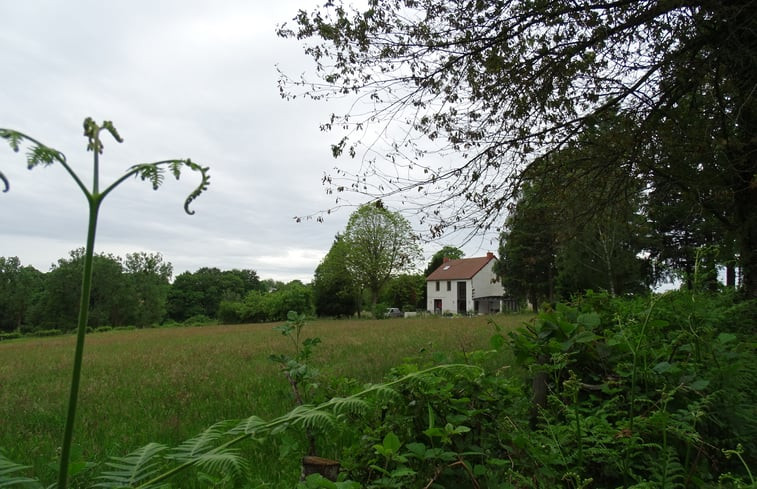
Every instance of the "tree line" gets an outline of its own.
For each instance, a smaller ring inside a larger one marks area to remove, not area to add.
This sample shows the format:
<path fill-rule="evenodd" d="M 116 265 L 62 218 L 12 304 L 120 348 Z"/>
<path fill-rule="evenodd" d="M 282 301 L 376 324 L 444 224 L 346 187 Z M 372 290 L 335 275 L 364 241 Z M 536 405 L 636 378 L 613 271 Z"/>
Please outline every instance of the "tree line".
<path fill-rule="evenodd" d="M 261 280 L 255 271 L 243 269 L 223 270 L 213 267 L 204 267 L 194 272 L 182 272 L 172 282 L 173 266 L 159 253 L 136 252 L 121 257 L 110 254 L 95 254 L 93 270 L 93 284 L 88 325 L 92 328 L 125 326 L 148 327 L 167 323 L 201 322 L 218 319 L 220 306 L 225 301 L 238 301 L 251 294 L 269 294 L 273 296 L 284 291 L 305 288 L 298 280 L 287 284 L 271 280 Z M 72 331 L 76 326 L 83 265 L 83 248 L 70 251 L 68 258 L 59 259 L 47 273 L 22 264 L 18 257 L 0 257 L 0 331 L 32 332 L 39 330 Z M 271 317 L 279 318 L 277 311 L 267 310 Z M 307 299 L 309 292 L 302 291 L 301 295 Z"/>
<path fill-rule="evenodd" d="M 316 268 L 312 282 L 262 280 L 254 270 L 205 267 L 173 277 L 173 267 L 158 253 L 131 253 L 123 258 L 109 254 L 95 255 L 89 327 L 120 326 L 147 327 L 167 323 L 241 323 L 285 320 L 289 310 L 324 317 L 352 317 L 366 311 L 379 318 L 387 307 L 399 307 L 406 311 L 426 310 L 426 279 L 446 258 L 461 259 L 465 255 L 458 247 L 446 246 L 434 253 L 422 274 L 415 268 L 420 259 L 418 240 L 406 218 L 378 203 L 362 205 L 351 214 L 344 232 L 337 234 L 329 251 Z M 601 199 L 606 189 L 598 188 L 575 164 L 584 152 L 596 159 L 599 149 L 588 144 L 545 158 L 544 165 L 554 165 L 557 158 L 569 159 L 574 163 L 560 180 L 535 173 L 528 179 L 503 226 L 499 248 L 500 259 L 494 270 L 505 287 L 506 295 L 536 309 L 543 303 L 567 299 L 590 290 L 603 290 L 615 295 L 647 293 L 662 280 L 678 276 L 687 289 L 718 288 L 718 269 L 731 269 L 736 262 L 732 248 L 719 245 L 724 240 L 716 235 L 717 221 L 701 219 L 692 227 L 686 206 L 666 198 L 666 205 L 681 213 L 677 221 L 671 211 L 661 211 L 656 190 L 643 199 L 636 197 L 639 183 L 628 180 L 614 191 L 627 197 L 608 201 Z M 21 264 L 17 257 L 0 257 L 0 331 L 73 330 L 76 322 L 84 249 L 76 249 L 45 273 Z"/>

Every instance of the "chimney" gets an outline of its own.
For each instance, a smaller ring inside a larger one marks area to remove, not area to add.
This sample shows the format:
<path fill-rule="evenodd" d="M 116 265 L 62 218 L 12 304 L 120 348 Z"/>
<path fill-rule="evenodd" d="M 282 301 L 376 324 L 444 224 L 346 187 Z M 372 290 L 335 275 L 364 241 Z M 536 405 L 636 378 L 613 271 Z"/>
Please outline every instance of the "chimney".
<path fill-rule="evenodd" d="M 450 258 L 446 256 L 444 256 L 443 259 L 443 263 L 446 263 L 450 261 Z"/>
<path fill-rule="evenodd" d="M 487 252 L 487 255 L 486 256 L 488 260 L 490 260 L 494 258 L 494 254 L 491 252 Z"/>

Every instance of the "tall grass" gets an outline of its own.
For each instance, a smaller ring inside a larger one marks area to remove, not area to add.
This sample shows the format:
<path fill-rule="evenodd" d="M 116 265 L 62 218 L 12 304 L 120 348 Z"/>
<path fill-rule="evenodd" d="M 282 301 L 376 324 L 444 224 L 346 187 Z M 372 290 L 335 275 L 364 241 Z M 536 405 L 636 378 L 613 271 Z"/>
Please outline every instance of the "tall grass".
<path fill-rule="evenodd" d="M 89 335 L 84 363 L 87 375 L 82 379 L 79 423 L 76 429 L 74 456 L 86 461 L 99 462 L 113 455 L 122 455 L 151 441 L 174 444 L 186 439 L 218 420 L 246 417 L 255 414 L 267 419 L 283 414 L 293 408 L 291 392 L 286 380 L 268 358 L 270 354 L 286 352 L 292 347 L 283 336 L 272 330 L 272 323 L 103 332 Z M 15 340 L 0 344 L 0 446 L 11 460 L 33 465 L 35 474 L 47 481 L 54 477 L 58 443 L 63 427 L 74 336 Z M 486 317 L 460 318 L 439 318 L 434 317 L 373 321 L 315 321 L 307 324 L 305 336 L 322 338 L 322 342 L 315 350 L 312 363 L 327 377 L 350 377 L 366 382 L 380 380 L 389 369 L 409 357 L 431 357 L 486 348 L 493 329 Z M 530 316 L 506 315 L 496 317 L 497 324 L 506 329 L 517 327 Z"/>

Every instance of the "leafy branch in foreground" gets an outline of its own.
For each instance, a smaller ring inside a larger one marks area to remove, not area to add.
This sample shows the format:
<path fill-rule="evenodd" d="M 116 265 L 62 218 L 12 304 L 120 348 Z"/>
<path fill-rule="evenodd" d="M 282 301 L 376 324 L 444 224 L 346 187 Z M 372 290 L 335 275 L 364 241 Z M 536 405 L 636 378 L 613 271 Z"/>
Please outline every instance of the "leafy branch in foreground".
<path fill-rule="evenodd" d="M 63 167 L 84 194 L 89 206 L 89 215 L 83 276 L 77 330 L 77 338 L 67 414 L 59 466 L 58 489 L 66 489 L 68 482 L 69 465 L 81 374 L 84 342 L 89 311 L 94 246 L 99 208 L 104 198 L 124 181 L 132 177 L 137 177 L 151 182 L 154 189 L 158 189 L 163 182 L 166 168 L 178 179 L 185 168 L 200 174 L 201 182 L 185 200 L 184 209 L 189 214 L 194 214 L 188 207 L 209 185 L 208 167 L 204 167 L 187 159 L 164 160 L 152 163 L 138 164 L 131 167 L 118 179 L 101 191 L 99 177 L 99 158 L 103 151 L 104 146 L 100 137 L 101 131 L 106 131 L 118 142 L 124 141 L 110 120 L 99 125 L 90 117 L 84 120 L 84 136 L 88 139 L 87 150 L 93 152 L 93 179 L 91 188 L 87 187 L 69 164 L 64 154 L 23 133 L 10 129 L 0 128 L 0 138 L 6 139 L 13 151 L 18 152 L 25 142 L 28 146 L 26 155 L 27 165 L 30 170 L 39 165 L 47 166 L 57 163 Z M 0 171 L 0 179 L 4 187 L 3 191 L 7 192 L 10 187 L 7 177 Z M 0 471 L 0 487 L 11 484 L 2 478 L 4 473 Z"/>

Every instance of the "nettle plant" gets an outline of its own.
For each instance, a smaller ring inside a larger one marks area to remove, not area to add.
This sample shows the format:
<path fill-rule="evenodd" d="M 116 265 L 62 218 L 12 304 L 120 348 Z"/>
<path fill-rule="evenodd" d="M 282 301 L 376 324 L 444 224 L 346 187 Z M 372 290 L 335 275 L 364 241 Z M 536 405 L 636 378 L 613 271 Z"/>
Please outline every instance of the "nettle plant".
<path fill-rule="evenodd" d="M 104 130 L 120 143 L 124 141 L 110 120 L 98 125 L 93 119 L 88 117 L 84 121 L 84 135 L 87 139 L 87 150 L 93 152 L 93 178 L 91 187 L 87 187 L 69 163 L 63 153 L 25 134 L 15 130 L 0 128 L 0 137 L 6 140 L 14 151 L 18 152 L 22 146 L 28 146 L 26 157 L 28 169 L 32 169 L 38 166 L 49 166 L 57 163 L 62 166 L 84 194 L 89 207 L 88 228 L 86 242 L 83 276 L 77 325 L 77 336 L 67 413 L 59 465 L 58 489 L 65 489 L 68 483 L 73 435 L 81 374 L 86 329 L 88 318 L 95 239 L 99 211 L 104 198 L 125 181 L 134 177 L 149 181 L 156 190 L 162 185 L 166 171 L 170 172 L 176 179 L 180 178 L 182 171 L 189 170 L 199 174 L 201 181 L 185 200 L 184 209 L 190 215 L 195 213 L 188 207 L 209 185 L 208 167 L 204 167 L 188 159 L 174 159 L 133 165 L 123 175 L 108 186 L 101 189 L 100 178 L 100 159 L 104 146 L 100 136 Z M 0 180 L 6 193 L 10 187 L 8 178 L 0 171 Z M 9 473 L 0 467 L 0 474 L 6 479 L 2 486 L 8 483 L 14 483 L 13 479 L 7 479 Z M 16 478 L 15 482 L 24 482 L 21 478 Z"/>

